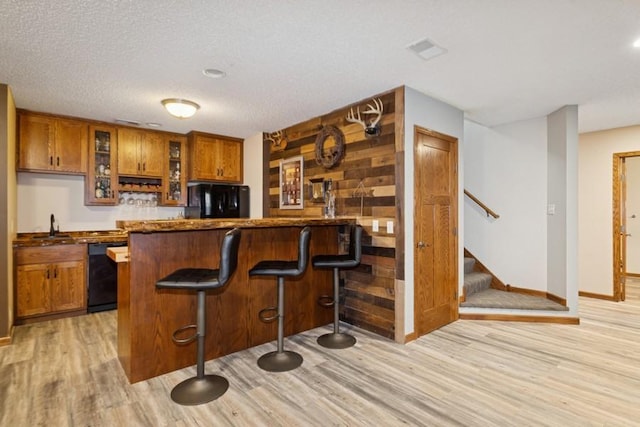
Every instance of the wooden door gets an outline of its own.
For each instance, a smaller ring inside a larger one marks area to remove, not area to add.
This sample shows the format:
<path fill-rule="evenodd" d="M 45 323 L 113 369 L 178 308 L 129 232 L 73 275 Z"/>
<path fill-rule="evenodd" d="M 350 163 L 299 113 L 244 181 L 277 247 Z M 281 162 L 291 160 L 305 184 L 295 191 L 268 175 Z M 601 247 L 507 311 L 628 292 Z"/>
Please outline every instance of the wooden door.
<path fill-rule="evenodd" d="M 86 173 L 87 169 L 87 159 L 88 155 L 87 150 L 88 130 L 88 126 L 85 122 L 63 119 L 57 119 L 55 126 L 55 145 L 54 168 L 56 171 L 72 173 Z"/>
<path fill-rule="evenodd" d="M 414 202 L 414 319 L 416 336 L 421 336 L 458 319 L 458 309 L 457 292 L 458 286 L 457 267 L 457 140 L 428 130 L 416 127 L 414 135 Z"/>
<path fill-rule="evenodd" d="M 239 183 L 242 182 L 242 143 L 231 141 L 221 141 L 218 157 L 218 163 L 221 170 L 221 175 L 219 179 L 229 182 L 235 182 Z"/>
<path fill-rule="evenodd" d="M 191 146 L 190 153 L 190 180 L 218 180 L 218 170 L 216 156 L 218 144 L 218 139 L 197 135 L 190 142 Z"/>
<path fill-rule="evenodd" d="M 51 305 L 49 288 L 50 280 L 49 265 L 45 264 L 31 264 L 27 265 L 16 266 L 16 317 L 23 317 L 47 313 L 51 311 Z"/>
<path fill-rule="evenodd" d="M 19 121 L 19 159 L 18 168 L 22 170 L 39 170 L 44 171 L 53 169 L 53 160 L 55 129 L 55 122 L 53 118 L 44 116 L 39 116 L 27 114 L 21 114 Z"/>
<path fill-rule="evenodd" d="M 154 132 L 145 132 L 141 140 L 140 152 L 141 168 L 141 175 L 156 177 L 162 177 L 164 168 L 164 160 L 166 156 L 164 139 L 162 135 Z"/>
<path fill-rule="evenodd" d="M 117 170 L 119 175 L 133 176 L 138 175 L 140 169 L 139 154 L 138 154 L 141 136 L 140 131 L 126 128 L 118 128 L 118 135 L 117 160 Z"/>
<path fill-rule="evenodd" d="M 86 297 L 87 293 L 85 285 L 85 277 L 84 273 L 85 267 L 85 263 L 81 261 L 68 261 L 58 263 L 51 266 L 51 305 L 52 311 L 65 311 L 79 309 L 86 307 Z"/>

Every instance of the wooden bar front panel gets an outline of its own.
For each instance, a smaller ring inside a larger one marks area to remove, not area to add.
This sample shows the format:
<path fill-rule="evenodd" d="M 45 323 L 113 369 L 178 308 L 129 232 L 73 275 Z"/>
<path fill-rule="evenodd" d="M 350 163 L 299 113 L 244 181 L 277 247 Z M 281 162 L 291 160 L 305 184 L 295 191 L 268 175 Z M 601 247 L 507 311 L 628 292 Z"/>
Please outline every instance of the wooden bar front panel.
<path fill-rule="evenodd" d="M 192 365 L 196 363 L 196 342 L 178 346 L 172 340 L 172 332 L 181 327 L 196 322 L 196 293 L 182 290 L 156 290 L 155 281 L 179 268 L 192 267 L 218 268 L 221 239 L 227 230 L 184 231 L 149 233 L 130 233 L 129 241 L 130 261 L 119 268 L 118 354 L 130 382 L 136 382 Z M 249 277 L 248 270 L 259 261 L 266 259 L 296 259 L 300 227 L 243 228 L 241 237 L 238 266 L 229 283 L 223 289 L 207 292 L 206 361 L 215 358 L 277 339 L 277 322 L 264 323 L 259 320 L 258 313 L 263 308 L 277 305 L 276 277 Z M 297 279 L 285 278 L 285 335 L 290 335 L 332 322 L 332 309 L 320 307 L 317 303 L 318 296 L 332 294 L 332 270 L 314 270 L 310 263 L 311 258 L 316 254 L 338 252 L 338 226 L 319 226 L 312 229 L 309 266 L 305 274 Z"/>

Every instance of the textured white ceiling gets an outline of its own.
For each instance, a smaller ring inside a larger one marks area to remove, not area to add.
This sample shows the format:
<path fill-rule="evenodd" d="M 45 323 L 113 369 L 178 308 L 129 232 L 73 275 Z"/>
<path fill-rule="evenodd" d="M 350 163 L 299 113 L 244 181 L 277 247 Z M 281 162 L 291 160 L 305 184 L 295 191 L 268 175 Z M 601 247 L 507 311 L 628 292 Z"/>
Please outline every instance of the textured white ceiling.
<path fill-rule="evenodd" d="M 117 118 L 161 123 L 164 130 L 186 132 L 193 129 L 241 137 L 288 126 L 401 85 L 409 86 L 466 111 L 467 118 L 489 126 L 546 115 L 566 104 L 578 104 L 581 132 L 631 125 L 640 123 L 640 50 L 630 46 L 640 35 L 640 0 L 261 0 L 40 0 L 1 0 L 0 5 L 0 82 L 10 85 L 19 108 L 111 121 Z M 159 100 L 170 97 L 184 97 L 200 103 L 201 109 L 192 119 L 180 120 L 168 116 Z M 449 52 L 426 62 L 405 47 L 425 36 Z M 226 71 L 228 77 L 214 81 L 201 73 L 204 68 L 217 68 Z"/>

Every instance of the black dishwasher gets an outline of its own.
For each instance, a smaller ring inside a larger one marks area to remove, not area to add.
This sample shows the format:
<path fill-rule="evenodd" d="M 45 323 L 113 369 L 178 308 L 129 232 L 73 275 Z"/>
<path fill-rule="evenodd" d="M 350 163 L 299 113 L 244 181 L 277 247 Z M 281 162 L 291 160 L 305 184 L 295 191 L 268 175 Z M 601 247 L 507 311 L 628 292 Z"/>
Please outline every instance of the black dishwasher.
<path fill-rule="evenodd" d="M 90 313 L 114 309 L 117 308 L 117 264 L 106 255 L 107 248 L 112 247 L 127 246 L 126 242 L 118 243 L 97 243 L 88 245 L 88 253 L 89 257 L 88 268 L 88 312 Z"/>

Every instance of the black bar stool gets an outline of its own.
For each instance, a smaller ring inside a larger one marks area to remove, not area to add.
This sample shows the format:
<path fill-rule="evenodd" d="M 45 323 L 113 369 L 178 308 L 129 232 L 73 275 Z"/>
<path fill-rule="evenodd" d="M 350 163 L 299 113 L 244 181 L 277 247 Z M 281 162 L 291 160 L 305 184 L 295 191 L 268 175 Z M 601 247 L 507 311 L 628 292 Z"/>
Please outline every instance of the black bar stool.
<path fill-rule="evenodd" d="M 356 342 L 356 338 L 348 334 L 339 332 L 339 269 L 344 268 L 353 268 L 360 264 L 362 252 L 361 245 L 363 229 L 360 225 L 354 226 L 350 237 L 349 254 L 341 255 L 317 255 L 313 257 L 312 263 L 315 268 L 333 268 L 333 283 L 334 287 L 333 298 L 329 296 L 320 296 L 318 303 L 326 307 L 334 306 L 334 329 L 333 333 L 327 333 L 317 338 L 317 343 L 324 347 L 334 349 L 343 349 L 353 346 Z"/>
<path fill-rule="evenodd" d="M 277 351 L 270 352 L 263 355 L 258 359 L 258 366 L 266 371 L 275 372 L 285 372 L 296 368 L 302 364 L 303 360 L 301 355 L 292 351 L 284 351 L 283 345 L 284 339 L 284 277 L 294 277 L 302 275 L 307 268 L 310 236 L 310 227 L 304 227 L 300 233 L 298 249 L 298 259 L 293 261 L 273 260 L 266 260 L 258 262 L 249 272 L 249 276 L 277 276 L 277 307 L 269 307 L 260 311 L 259 316 L 262 321 L 269 322 L 278 319 Z M 267 317 L 266 313 L 277 311 L 276 315 Z"/>
<path fill-rule="evenodd" d="M 193 268 L 186 268 L 177 270 L 157 282 L 155 286 L 159 289 L 184 289 L 197 291 L 197 323 L 180 328 L 173 333 L 172 340 L 178 344 L 184 344 L 189 343 L 197 339 L 197 375 L 181 382 L 172 389 L 171 397 L 174 402 L 184 405 L 196 405 L 209 402 L 223 395 L 230 386 L 226 378 L 216 375 L 204 375 L 205 330 L 206 326 L 206 291 L 224 286 L 237 268 L 237 258 L 241 232 L 237 228 L 227 232 L 223 239 L 221 247 L 219 269 Z M 188 329 L 196 329 L 195 335 L 183 339 L 177 338 L 178 335 Z"/>

